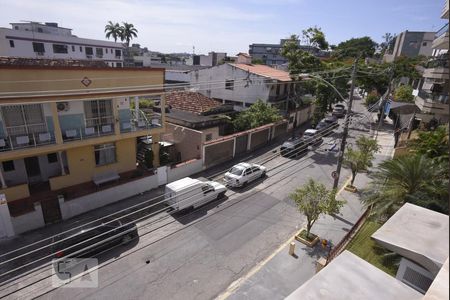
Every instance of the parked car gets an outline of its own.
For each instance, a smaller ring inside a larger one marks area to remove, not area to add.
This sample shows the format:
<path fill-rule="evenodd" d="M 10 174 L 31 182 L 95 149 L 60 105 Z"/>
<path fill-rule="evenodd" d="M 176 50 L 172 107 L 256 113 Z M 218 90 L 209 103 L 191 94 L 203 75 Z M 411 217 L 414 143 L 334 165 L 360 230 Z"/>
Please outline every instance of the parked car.
<path fill-rule="evenodd" d="M 239 187 L 244 186 L 253 181 L 266 175 L 266 167 L 257 164 L 245 163 L 239 163 L 231 168 L 227 173 L 226 171 L 224 178 L 227 185 L 234 187 Z"/>
<path fill-rule="evenodd" d="M 293 137 L 295 138 L 291 138 L 284 142 L 280 148 L 280 152 L 281 156 L 286 157 L 294 157 L 300 154 L 308 151 L 307 144 L 301 137 Z"/>
<path fill-rule="evenodd" d="M 126 244 L 130 242 L 138 235 L 136 224 L 114 219 L 103 219 L 92 223 L 87 226 L 81 228 L 75 233 L 68 235 L 63 235 L 53 238 L 52 252 L 54 253 L 55 257 L 60 259 L 67 258 L 87 258 L 120 244 Z"/>
<path fill-rule="evenodd" d="M 346 110 L 344 105 L 342 104 L 336 104 L 333 109 L 332 114 L 332 116 L 334 116 L 338 118 L 341 118 L 345 116 Z"/>
<path fill-rule="evenodd" d="M 307 129 L 304 133 L 302 138 L 307 145 L 317 145 L 322 143 L 323 141 L 323 139 L 318 129 Z"/>
<path fill-rule="evenodd" d="M 337 120 L 338 119 L 334 116 L 330 116 L 321 120 L 315 129 L 316 129 L 321 133 L 323 133 L 323 135 L 331 134 L 335 128 L 336 129 L 339 126 Z"/>
<path fill-rule="evenodd" d="M 191 177 L 186 177 L 179 180 L 167 184 L 165 188 L 165 198 L 168 205 L 175 210 L 180 210 L 191 207 L 195 208 L 205 204 L 213 200 L 222 198 L 227 190 L 225 186 L 217 182 L 190 178 Z"/>

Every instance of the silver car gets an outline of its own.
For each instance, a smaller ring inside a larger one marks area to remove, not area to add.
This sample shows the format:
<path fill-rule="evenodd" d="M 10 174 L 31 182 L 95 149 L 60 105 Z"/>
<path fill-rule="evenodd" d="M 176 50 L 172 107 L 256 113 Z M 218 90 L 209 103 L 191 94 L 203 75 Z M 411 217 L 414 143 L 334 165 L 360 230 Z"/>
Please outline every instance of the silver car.
<path fill-rule="evenodd" d="M 227 185 L 233 187 L 240 187 L 245 186 L 249 183 L 259 178 L 265 177 L 266 173 L 266 167 L 257 164 L 245 163 L 239 163 L 231 168 L 228 172 L 225 173 L 224 179 Z"/>

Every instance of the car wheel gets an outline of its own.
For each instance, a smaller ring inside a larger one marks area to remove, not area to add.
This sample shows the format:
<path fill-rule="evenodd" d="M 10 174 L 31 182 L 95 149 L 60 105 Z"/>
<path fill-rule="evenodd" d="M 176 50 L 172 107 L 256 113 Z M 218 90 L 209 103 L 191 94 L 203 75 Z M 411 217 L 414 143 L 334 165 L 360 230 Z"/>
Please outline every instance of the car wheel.
<path fill-rule="evenodd" d="M 134 236 L 134 235 L 130 233 L 131 234 L 128 234 L 124 236 L 123 236 L 122 240 L 122 244 L 124 245 L 129 243 L 133 240 Z"/>
<path fill-rule="evenodd" d="M 262 178 L 266 177 L 266 172 L 264 172 L 266 171 L 262 172 L 261 177 Z"/>
<path fill-rule="evenodd" d="M 217 197 L 218 200 L 224 197 L 225 193 L 226 192 L 222 192 L 218 194 Z"/>
<path fill-rule="evenodd" d="M 246 182 L 243 182 L 242 187 L 246 187 L 248 185 L 248 181 L 244 181 Z"/>

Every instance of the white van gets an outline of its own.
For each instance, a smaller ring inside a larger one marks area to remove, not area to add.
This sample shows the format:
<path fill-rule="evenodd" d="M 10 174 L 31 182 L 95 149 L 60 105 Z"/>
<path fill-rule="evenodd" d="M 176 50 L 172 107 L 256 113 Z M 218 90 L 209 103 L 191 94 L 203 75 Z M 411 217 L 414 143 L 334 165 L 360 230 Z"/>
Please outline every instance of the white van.
<path fill-rule="evenodd" d="M 188 177 L 172 182 L 166 185 L 165 190 L 165 195 L 166 203 L 174 209 L 177 210 L 181 210 L 190 207 L 195 208 L 213 200 L 223 197 L 227 189 L 225 186 L 217 182 L 211 181 L 202 181 L 198 179 L 195 179 Z"/>

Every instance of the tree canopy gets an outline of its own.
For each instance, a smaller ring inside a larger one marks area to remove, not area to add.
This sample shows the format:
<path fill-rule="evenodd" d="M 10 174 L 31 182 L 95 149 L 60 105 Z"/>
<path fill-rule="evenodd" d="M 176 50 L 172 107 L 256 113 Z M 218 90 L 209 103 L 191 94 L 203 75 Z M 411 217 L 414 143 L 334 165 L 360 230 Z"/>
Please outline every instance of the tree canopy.
<path fill-rule="evenodd" d="M 266 124 L 271 123 L 278 121 L 282 119 L 282 117 L 277 109 L 268 105 L 260 100 L 259 100 L 251 106 L 246 110 L 238 114 L 237 118 L 233 121 L 234 129 L 237 131 L 241 131 L 261 126 Z"/>
<path fill-rule="evenodd" d="M 137 30 L 134 26 L 133 24 L 125 22 L 122 23 L 122 27 L 118 22 L 114 23 L 110 20 L 107 25 L 105 27 L 106 38 L 108 38 L 112 37 L 116 43 L 119 37 L 122 42 L 125 41 L 127 45 L 127 47 L 129 47 L 130 41 L 135 37 L 137 37 Z"/>
<path fill-rule="evenodd" d="M 400 102 L 413 102 L 414 100 L 414 95 L 412 94 L 413 90 L 412 86 L 407 85 L 403 85 L 395 89 L 394 100 Z"/>
<path fill-rule="evenodd" d="M 304 30 L 302 30 L 302 40 L 306 45 L 311 46 L 317 47 L 323 50 L 327 50 L 329 48 L 329 44 L 326 40 L 325 35 L 321 29 L 320 27 L 314 26 L 315 27 L 310 27 Z"/>
<path fill-rule="evenodd" d="M 314 224 L 322 214 L 327 214 L 329 215 L 338 214 L 345 202 L 340 200 L 336 199 L 336 191 L 327 189 L 322 183 L 317 182 L 310 178 L 307 183 L 300 188 L 296 189 L 289 197 L 295 202 L 299 211 L 305 215 L 307 219 L 307 237 L 309 237 L 310 231 Z"/>
<path fill-rule="evenodd" d="M 333 55 L 340 58 L 351 57 L 355 58 L 361 55 L 364 57 L 372 57 L 375 52 L 377 45 L 377 43 L 373 41 L 370 37 L 365 36 L 360 38 L 352 38 L 346 41 L 344 41 L 338 44 L 333 51 Z"/>
<path fill-rule="evenodd" d="M 424 155 L 431 159 L 448 162 L 449 158 L 449 143 L 448 130 L 446 126 L 441 126 L 433 131 L 422 131 L 418 133 L 418 138 L 408 141 L 408 146 L 415 152 L 421 155 Z"/>
<path fill-rule="evenodd" d="M 350 168 L 352 174 L 352 178 L 350 184 L 353 185 L 355 179 L 357 174 L 362 171 L 366 170 L 372 166 L 372 161 L 374 158 L 374 154 L 379 151 L 379 146 L 376 140 L 364 136 L 360 136 L 356 141 L 357 150 L 352 148 L 353 147 L 348 147 L 344 155 L 344 164 Z"/>

